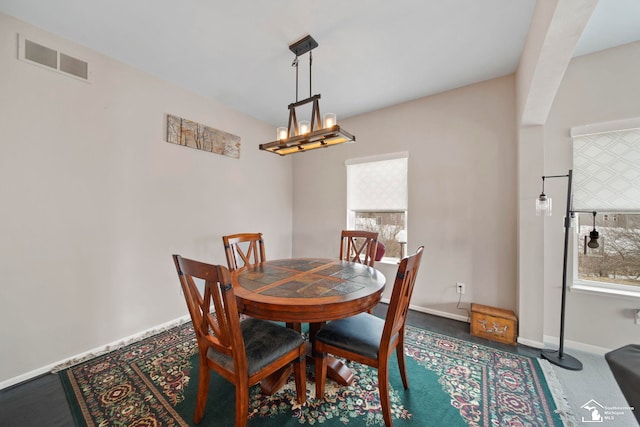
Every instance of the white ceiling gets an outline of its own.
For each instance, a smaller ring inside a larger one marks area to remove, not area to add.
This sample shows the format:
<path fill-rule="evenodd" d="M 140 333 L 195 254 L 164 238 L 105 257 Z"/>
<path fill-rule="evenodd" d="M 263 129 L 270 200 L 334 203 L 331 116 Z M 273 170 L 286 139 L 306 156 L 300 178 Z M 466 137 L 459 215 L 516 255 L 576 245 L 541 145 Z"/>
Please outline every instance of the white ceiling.
<path fill-rule="evenodd" d="M 0 11 L 93 49 L 274 125 L 286 125 L 288 104 L 295 101 L 295 70 L 290 66 L 294 57 L 287 46 L 308 33 L 320 44 L 313 52 L 313 93 L 322 93 L 320 105 L 323 112 L 333 112 L 343 118 L 512 73 L 516 70 L 535 8 L 535 0 L 405 0 L 398 2 L 383 0 L 226 0 L 0 0 Z M 640 0 L 601 0 L 576 49 L 577 56 L 640 39 Z M 308 55 L 303 55 L 300 64 L 300 99 L 308 97 Z"/>

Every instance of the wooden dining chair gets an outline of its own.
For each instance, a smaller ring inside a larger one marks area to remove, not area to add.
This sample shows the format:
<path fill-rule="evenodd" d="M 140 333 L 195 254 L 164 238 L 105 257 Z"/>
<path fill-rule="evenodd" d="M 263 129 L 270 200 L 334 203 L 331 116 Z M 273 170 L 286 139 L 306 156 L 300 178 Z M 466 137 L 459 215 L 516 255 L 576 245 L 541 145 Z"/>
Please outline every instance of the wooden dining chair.
<path fill-rule="evenodd" d="M 329 322 L 315 334 L 314 349 L 316 380 L 316 398 L 323 398 L 327 368 L 327 353 L 376 368 L 378 373 L 379 392 L 385 426 L 392 427 L 392 423 L 389 393 L 389 379 L 388 366 L 391 355 L 395 350 L 402 380 L 405 390 L 409 387 L 405 368 L 404 347 L 404 335 L 406 318 L 423 251 L 422 245 L 415 254 L 402 259 L 398 268 L 387 313 L 384 320 L 368 313 L 361 313 L 354 316 Z"/>
<path fill-rule="evenodd" d="M 237 270 L 246 266 L 266 261 L 264 243 L 262 233 L 240 233 L 222 237 L 224 245 L 228 268 L 231 271 Z"/>
<path fill-rule="evenodd" d="M 197 425 L 203 418 L 209 389 L 210 371 L 213 370 L 235 385 L 236 394 L 235 427 L 246 426 L 248 414 L 249 388 L 273 373 L 293 362 L 297 396 L 299 404 L 306 402 L 305 341 L 298 332 L 267 321 L 251 318 L 240 321 L 233 288 L 227 267 L 211 265 L 173 255 L 175 264 L 194 329 L 199 351 L 199 380 L 194 421 Z M 203 295 L 199 290 L 194 279 L 204 280 Z"/>
<path fill-rule="evenodd" d="M 378 245 L 378 233 L 358 230 L 343 230 L 341 233 L 340 252 L 339 256 L 341 260 L 365 264 L 371 267 L 374 267 Z"/>

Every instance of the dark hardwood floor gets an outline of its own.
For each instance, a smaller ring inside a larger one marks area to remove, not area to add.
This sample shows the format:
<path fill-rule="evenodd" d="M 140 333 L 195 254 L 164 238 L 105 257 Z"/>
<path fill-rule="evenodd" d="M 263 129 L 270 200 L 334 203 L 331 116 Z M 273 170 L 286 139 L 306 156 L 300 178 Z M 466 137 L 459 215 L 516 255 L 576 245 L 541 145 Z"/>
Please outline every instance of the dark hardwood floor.
<path fill-rule="evenodd" d="M 539 357 L 540 353 L 540 349 L 530 347 L 518 344 L 514 346 L 493 341 L 471 335 L 469 323 L 415 311 L 410 309 L 407 320 L 407 324 L 415 326 L 432 331 L 473 342 L 502 350 L 519 354 L 530 357 Z M 383 317 L 386 313 L 387 304 L 379 304 L 374 310 L 374 314 Z"/>
<path fill-rule="evenodd" d="M 70 410 L 61 384 L 57 374 L 46 374 L 23 383 L 4 389 L 0 391 L 0 427 L 54 427 L 58 426 L 65 427 L 74 425 Z M 468 323 L 414 311 L 410 311 L 407 322 L 408 324 L 447 335 L 467 340 L 532 357 L 539 357 L 540 350 L 520 345 L 514 347 L 476 337 L 470 335 Z M 386 312 L 387 304 L 378 304 L 373 313 L 382 317 Z"/>
<path fill-rule="evenodd" d="M 65 394 L 57 374 L 46 374 L 23 383 L 4 389 L 0 391 L 0 427 L 30 427 L 43 426 L 52 427 L 56 426 L 65 427 L 74 425 L 72 417 Z"/>

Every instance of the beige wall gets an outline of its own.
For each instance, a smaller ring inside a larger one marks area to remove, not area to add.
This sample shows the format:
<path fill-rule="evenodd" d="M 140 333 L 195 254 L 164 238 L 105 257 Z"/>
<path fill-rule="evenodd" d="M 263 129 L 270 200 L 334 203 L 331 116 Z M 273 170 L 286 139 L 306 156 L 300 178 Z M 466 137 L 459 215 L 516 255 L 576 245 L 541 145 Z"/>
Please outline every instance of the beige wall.
<path fill-rule="evenodd" d="M 638 99 L 640 92 L 640 41 L 624 46 L 574 58 L 567 70 L 544 129 L 544 173 L 549 174 L 565 174 L 572 166 L 572 146 L 569 129 L 576 126 L 640 117 L 640 103 Z M 634 324 L 633 314 L 639 307 L 639 300 L 573 292 L 568 292 L 565 337 L 569 343 L 611 349 L 633 342 L 638 342 L 640 335 L 640 327 Z M 544 334 L 551 337 L 557 337 L 559 333 L 560 289 L 562 270 L 563 231 L 561 210 L 566 200 L 566 182 L 561 181 L 546 186 L 546 195 L 556 194 L 557 213 L 545 221 L 544 263 L 545 267 Z"/>
<path fill-rule="evenodd" d="M 543 223 L 540 217 L 536 216 L 534 207 L 535 200 L 540 191 L 540 178 L 543 174 L 544 160 L 544 153 L 543 126 L 529 126 L 519 128 L 518 149 L 518 200 L 519 204 L 518 219 L 518 288 L 519 342 L 534 347 L 544 347 L 544 318 L 545 314 L 544 299 L 544 276 L 545 272 L 544 257 L 544 234 Z"/>
<path fill-rule="evenodd" d="M 346 175 L 345 160 L 401 151 L 409 152 L 409 180 L 408 249 L 413 252 L 420 245 L 425 245 L 425 252 L 412 303 L 419 308 L 453 317 L 466 318 L 466 311 L 456 309 L 455 282 L 464 282 L 467 286 L 462 305 L 474 302 L 512 309 L 516 309 L 516 146 L 514 76 L 508 76 L 410 102 L 345 120 L 341 124 L 357 137 L 357 143 L 296 155 L 293 166 L 294 185 L 293 254 L 300 256 L 337 256 L 339 232 L 346 226 Z M 377 264 L 391 282 L 394 278 L 396 266 Z M 324 108 L 330 108 L 330 100 L 325 100 Z"/>
<path fill-rule="evenodd" d="M 0 128 L 2 132 L 2 152 L 0 156 L 0 269 L 2 280 L 0 288 L 0 384 L 25 375 L 29 372 L 187 314 L 170 254 L 174 253 L 225 264 L 221 235 L 245 231 L 264 231 L 268 257 L 286 257 L 291 255 L 291 160 L 258 151 L 258 144 L 272 139 L 272 127 L 103 56 L 0 14 Z M 243 140 L 240 160 L 165 143 L 165 116 L 169 112 L 240 136 Z M 17 60 L 17 33 L 89 61 L 93 83 L 87 83 Z M 212 70 L 193 70 L 212 74 Z M 266 176 L 270 185 L 263 185 Z"/>

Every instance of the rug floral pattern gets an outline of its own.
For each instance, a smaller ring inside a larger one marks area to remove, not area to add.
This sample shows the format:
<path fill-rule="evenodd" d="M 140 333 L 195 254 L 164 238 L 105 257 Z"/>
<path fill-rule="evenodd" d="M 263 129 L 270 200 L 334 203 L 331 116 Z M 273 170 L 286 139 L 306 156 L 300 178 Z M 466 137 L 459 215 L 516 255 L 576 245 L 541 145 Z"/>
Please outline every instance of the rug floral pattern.
<path fill-rule="evenodd" d="M 469 426 L 509 426 L 514 427 L 555 425 L 554 417 L 545 397 L 542 374 L 536 367 L 537 360 L 531 358 L 520 356 L 438 334 L 423 331 L 416 328 L 408 328 L 405 338 L 406 344 L 406 354 L 428 369 L 437 373 L 443 389 L 451 398 L 451 405 L 459 410 L 460 414 Z"/>
<path fill-rule="evenodd" d="M 357 418 L 363 420 L 366 425 L 384 425 L 379 401 L 377 377 L 374 370 L 366 366 L 356 363 L 348 363 L 354 374 L 354 380 L 351 386 L 343 387 L 332 381 L 327 381 L 324 399 L 315 399 L 315 383 L 307 381 L 307 389 L 311 394 L 304 406 L 295 403 L 291 405 L 290 401 L 295 401 L 296 394 L 294 381 L 290 381 L 284 388 L 273 396 L 262 395 L 259 387 L 254 387 L 251 392 L 250 413 L 250 418 L 269 416 L 293 411 L 293 417 L 297 417 L 300 424 L 321 424 L 331 420 L 339 420 L 341 424 L 347 425 L 351 419 Z M 393 417 L 401 419 L 410 419 L 411 414 L 402 406 L 402 402 L 396 390 L 390 390 L 390 397 Z M 310 371 L 308 376 L 314 375 Z"/>
<path fill-rule="evenodd" d="M 82 416 L 77 423 L 92 426 L 190 426 L 174 408 L 185 400 L 185 392 L 197 370 L 197 347 L 190 324 L 186 324 L 66 370 L 64 383 L 71 389 Z M 465 424 L 473 426 L 541 426 L 556 425 L 557 421 L 553 416 L 535 360 L 408 326 L 405 339 L 406 354 L 420 365 L 437 375 L 440 386 Z M 315 399 L 313 382 L 307 383 L 308 399 L 304 405 L 297 404 L 293 379 L 273 396 L 262 395 L 259 386 L 251 387 L 249 420 L 265 420 L 289 415 L 298 424 L 349 425 L 357 420 L 358 425 L 384 426 L 380 408 L 376 370 L 356 363 L 348 363 L 356 376 L 351 386 L 341 387 L 332 381 L 327 381 L 325 399 Z M 401 395 L 392 385 L 390 395 L 393 419 L 409 423 L 416 418 L 403 404 Z M 314 375 L 309 369 L 309 379 Z M 190 420 L 190 414 L 184 418 Z"/>
<path fill-rule="evenodd" d="M 189 381 L 188 373 L 190 372 L 189 359 L 197 349 L 192 328 L 188 323 L 139 342 L 95 358 L 66 370 L 62 374 L 64 387 L 72 389 L 81 417 L 76 417 L 77 424 L 91 426 L 121 426 L 142 427 L 165 426 L 188 426 L 173 408 L 171 402 L 176 403 L 182 399 L 182 389 Z M 144 374 L 139 365 L 146 366 L 150 376 Z"/>

